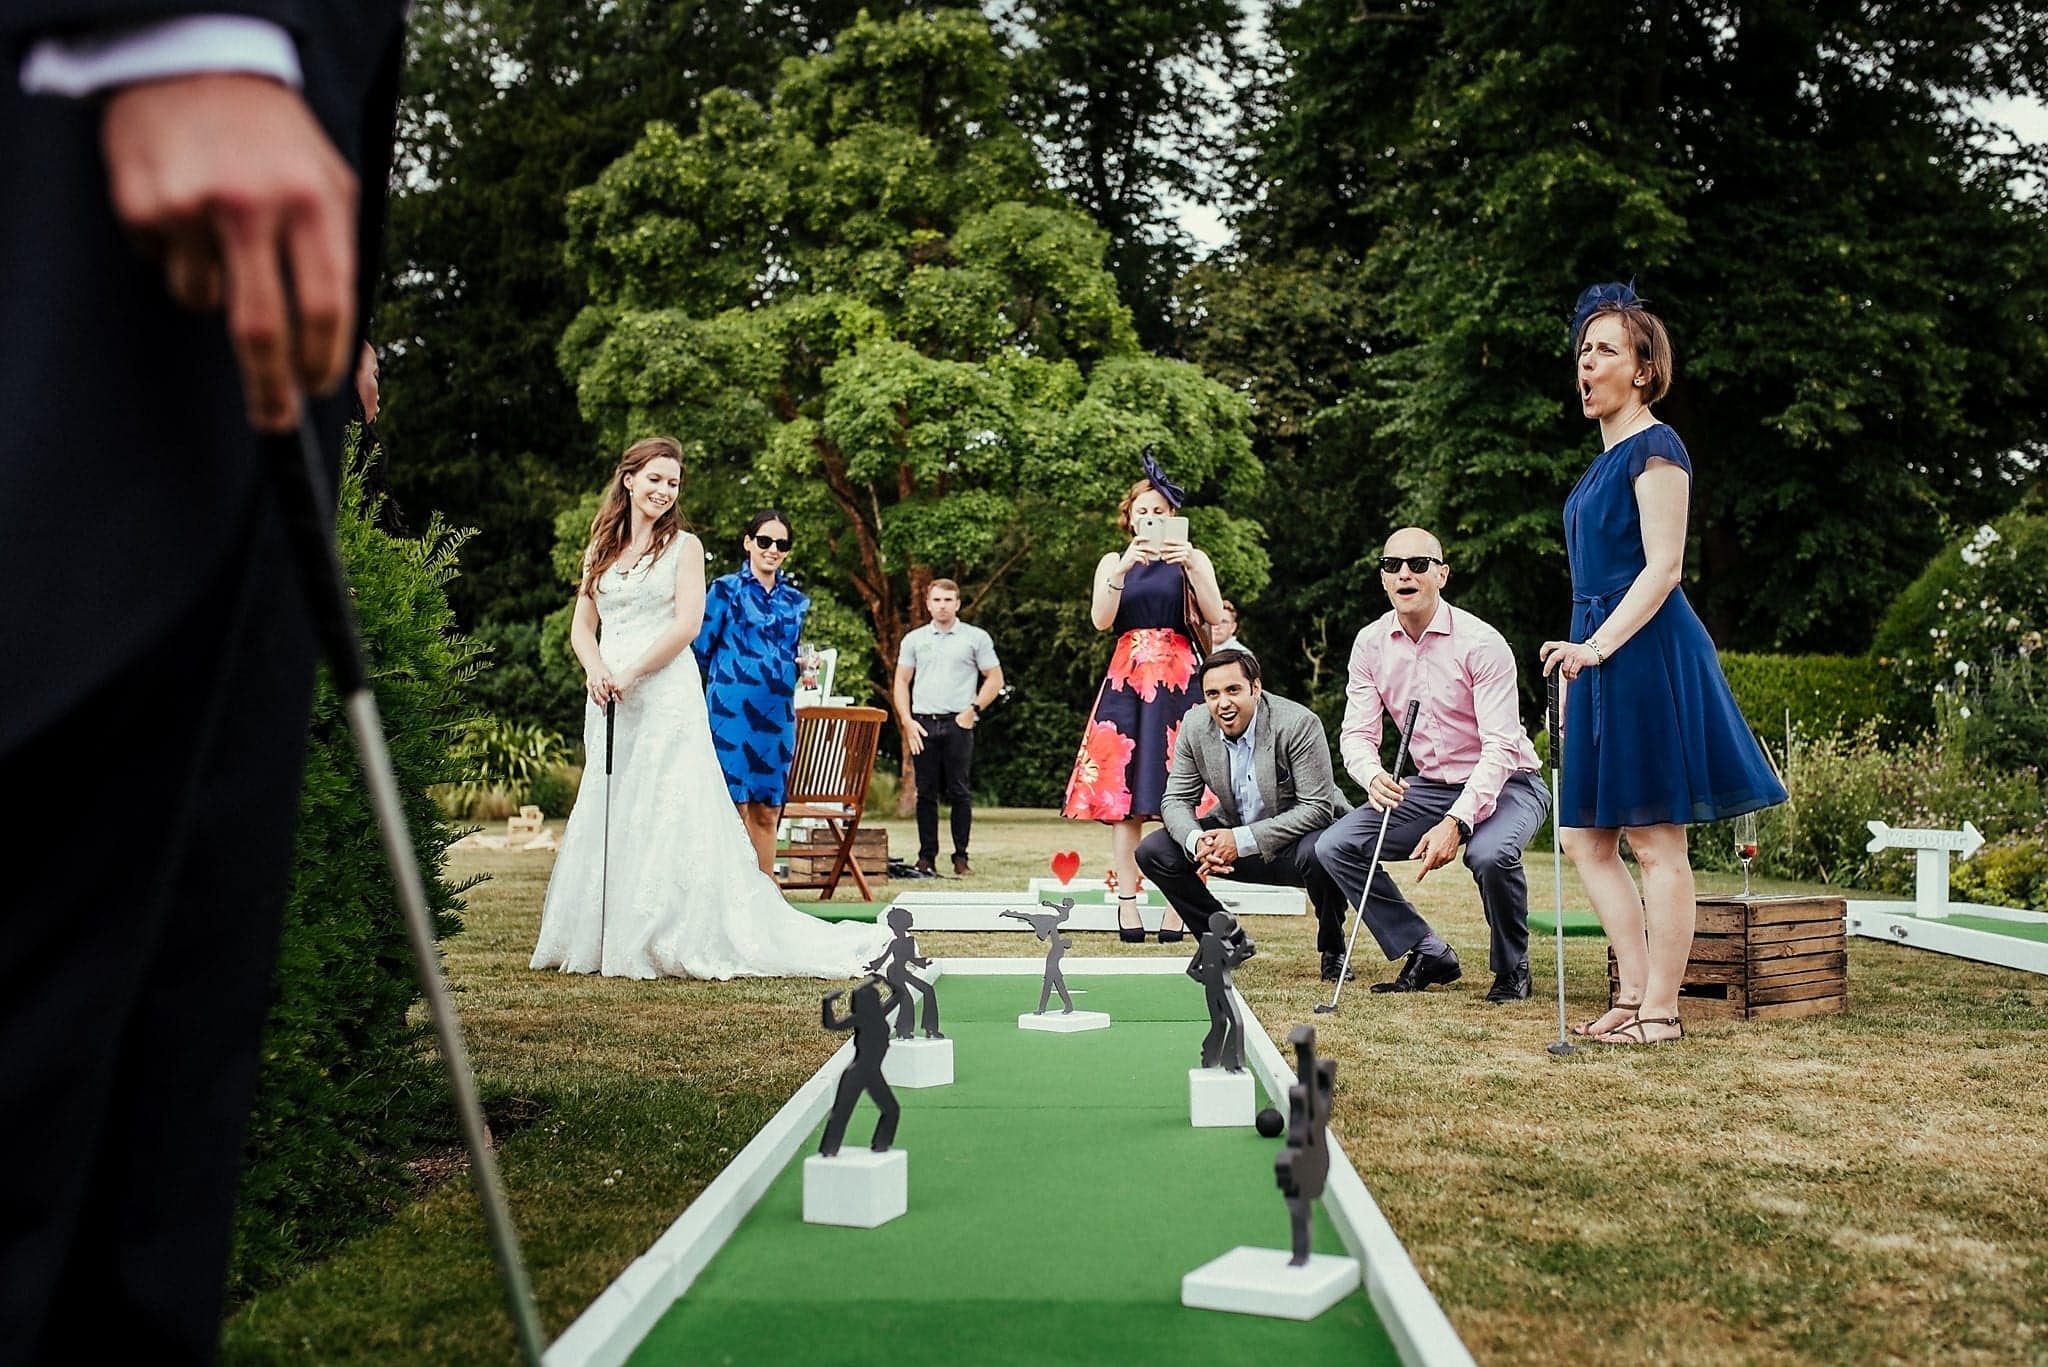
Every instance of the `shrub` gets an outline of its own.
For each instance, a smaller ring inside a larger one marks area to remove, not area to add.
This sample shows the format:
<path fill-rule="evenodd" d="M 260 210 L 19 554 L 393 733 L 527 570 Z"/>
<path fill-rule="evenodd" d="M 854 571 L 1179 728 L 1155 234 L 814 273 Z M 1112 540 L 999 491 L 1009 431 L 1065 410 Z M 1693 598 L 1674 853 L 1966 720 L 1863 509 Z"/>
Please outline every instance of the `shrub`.
<path fill-rule="evenodd" d="M 1008 806 L 1057 807 L 1064 799 L 1085 716 L 1064 703 L 1029 698 L 993 710 L 977 728 L 973 782 L 977 793 L 993 803 Z"/>
<path fill-rule="evenodd" d="M 1782 738 L 1786 732 L 1788 714 L 1793 732 L 1809 736 L 1854 732 L 1867 723 L 1876 723 L 1881 731 L 1888 730 L 1887 714 L 1895 709 L 1891 674 L 1869 656 L 1783 655 L 1720 652 L 1720 662 L 1736 700 L 1752 729 L 1765 737 Z"/>
<path fill-rule="evenodd" d="M 572 756 L 565 738 L 540 726 L 492 717 L 474 719 L 463 729 L 452 756 L 464 777 L 436 790 L 435 796 L 451 816 L 467 819 L 490 819 L 525 802 L 535 801 L 533 790 Z"/>
<path fill-rule="evenodd" d="M 526 800 L 541 809 L 547 817 L 565 820 L 572 810 L 577 794 L 580 781 L 580 768 L 564 765 L 557 765 L 540 774 L 528 789 Z"/>
<path fill-rule="evenodd" d="M 1981 848 L 1973 858 L 1953 865 L 1951 880 L 1951 899 L 1993 906 L 2048 911 L 2048 820 L 2040 820 L 2027 830 L 2013 831 Z"/>
<path fill-rule="evenodd" d="M 543 657 L 542 623 L 485 619 L 477 623 L 474 634 L 478 642 L 489 649 L 488 663 L 479 676 L 472 694 L 477 705 L 488 714 L 507 720 L 537 725 L 558 732 L 576 732 L 582 725 L 585 696 L 580 669 L 549 668 Z"/>
<path fill-rule="evenodd" d="M 1817 881 L 1851 888 L 1897 892 L 1911 891 L 1914 875 L 1911 854 L 1893 850 L 1869 853 L 1866 821 L 1879 820 L 1895 826 L 1956 828 L 1967 818 L 1992 840 L 2032 828 L 2042 817 L 2044 792 L 2039 772 L 2031 767 L 2003 774 L 1972 762 L 1945 732 L 1894 750 L 1881 745 L 1875 726 L 1868 723 L 1853 734 L 1796 740 L 1784 769 L 1789 801 L 1760 815 L 1758 871 L 1771 876 Z M 1732 833 L 1725 822 L 1694 832 L 1693 857 L 1698 868 L 1735 869 Z"/>
<path fill-rule="evenodd" d="M 1935 698 L 1949 696 L 1989 673 L 1999 660 L 2039 658 L 2048 632 L 2048 515 L 2014 514 L 1977 528 L 1944 549 L 1892 604 L 1876 634 L 1872 652 L 1881 667 L 1894 671 L 1901 691 L 1924 708 Z"/>
<path fill-rule="evenodd" d="M 297 1263 L 323 1253 L 377 1217 L 403 1192 L 402 1159 L 447 1128 L 448 1101 L 438 1066 L 406 1014 L 418 996 L 412 958 L 339 700 L 323 670 L 315 698 L 289 902 L 246 1152 L 230 1278 L 236 1296 L 283 1278 Z M 341 487 L 338 532 L 417 856 L 431 876 L 442 869 L 451 832 L 427 787 L 460 777 L 451 759 L 451 739 L 466 717 L 465 687 L 474 673 L 477 648 L 457 633 L 444 591 L 465 536 L 435 519 L 418 540 L 393 538 L 373 527 L 356 472 Z M 460 889 L 433 875 L 427 890 L 443 936 L 456 930 Z"/>

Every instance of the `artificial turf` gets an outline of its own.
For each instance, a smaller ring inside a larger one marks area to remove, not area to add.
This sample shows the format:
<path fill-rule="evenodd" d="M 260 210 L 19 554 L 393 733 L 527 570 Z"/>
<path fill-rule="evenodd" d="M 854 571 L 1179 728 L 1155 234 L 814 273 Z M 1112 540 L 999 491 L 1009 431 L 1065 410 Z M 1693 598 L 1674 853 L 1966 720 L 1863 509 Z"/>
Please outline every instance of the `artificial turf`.
<path fill-rule="evenodd" d="M 2048 921 L 2018 921 L 1953 912 L 1944 918 L 1917 918 L 1932 924 L 1943 924 L 2033 941 L 2048 943 Z"/>
<path fill-rule="evenodd" d="M 1036 1363 L 1074 1360 L 1180 1364 L 1297 1360 L 1391 1363 L 1399 1359 L 1362 1289 L 1315 1321 L 1300 1323 L 1185 1309 L 1178 1304 L 1181 1275 L 1242 1243 L 1285 1248 L 1289 1225 L 1271 1165 L 1279 1144 L 1248 1129 L 1192 1129 L 1188 1123 L 1186 1070 L 1196 1064 L 1206 1022 L 1199 989 L 1182 976 L 1074 977 L 1077 1007 L 1111 1012 L 1112 1028 L 1067 1036 L 1019 1030 L 1015 1017 L 1037 1003 L 1033 977 L 947 977 L 939 986 L 945 1032 L 955 1040 L 957 1082 L 946 1088 L 896 1091 L 904 1112 L 896 1144 L 909 1155 L 910 1212 L 874 1231 L 804 1225 L 801 1219 L 801 1162 L 815 1147 L 815 1134 L 685 1295 L 651 1330 L 631 1362 Z M 864 1100 L 847 1137 L 850 1146 L 865 1142 L 875 1113 Z M 1320 1253 L 1344 1250 L 1319 1210 L 1314 1243 Z"/>

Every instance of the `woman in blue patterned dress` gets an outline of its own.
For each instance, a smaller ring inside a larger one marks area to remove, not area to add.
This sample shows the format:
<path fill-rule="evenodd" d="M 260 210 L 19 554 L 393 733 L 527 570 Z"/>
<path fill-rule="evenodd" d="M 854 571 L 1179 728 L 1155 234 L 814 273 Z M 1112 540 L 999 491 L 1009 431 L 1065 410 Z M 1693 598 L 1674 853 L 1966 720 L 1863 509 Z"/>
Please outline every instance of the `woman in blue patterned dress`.
<path fill-rule="evenodd" d="M 780 570 L 793 545 L 789 519 L 776 508 L 755 512 L 741 539 L 747 564 L 707 586 L 704 623 L 693 645 L 703 679 L 714 744 L 729 794 L 739 810 L 763 871 L 772 874 L 779 822 L 794 745 L 794 702 L 797 644 L 811 602 Z"/>
<path fill-rule="evenodd" d="M 1668 334 L 1627 285 L 1592 286 L 1581 295 L 1572 330 L 1583 415 L 1599 420 L 1604 449 L 1566 500 L 1564 520 L 1573 591 L 1572 641 L 1548 641 L 1540 647 L 1546 676 L 1554 669 L 1567 681 L 1561 784 L 1557 807 L 1561 838 L 1615 951 L 1619 981 L 1615 1007 L 1578 1029 L 1607 1043 L 1641 1045 L 1683 1037 L 1677 999 L 1690 952 L 1695 918 L 1694 882 L 1687 851 L 1687 824 L 1714 821 L 1784 802 L 1786 794 L 1731 695 L 1713 642 L 1680 588 L 1693 471 L 1682 441 L 1649 410 L 1669 389 L 1673 365 Z M 1642 875 L 1641 897 L 1618 853 L 1624 832 Z"/>

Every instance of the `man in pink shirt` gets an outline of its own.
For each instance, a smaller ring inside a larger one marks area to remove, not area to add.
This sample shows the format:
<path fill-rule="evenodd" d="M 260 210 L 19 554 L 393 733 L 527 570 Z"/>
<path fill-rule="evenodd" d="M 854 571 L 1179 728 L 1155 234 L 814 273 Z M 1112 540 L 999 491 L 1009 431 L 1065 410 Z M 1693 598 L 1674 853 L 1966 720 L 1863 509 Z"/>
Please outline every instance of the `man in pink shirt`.
<path fill-rule="evenodd" d="M 1490 965 L 1496 977 L 1486 999 L 1497 1004 L 1529 997 L 1527 886 L 1521 852 L 1545 820 L 1552 799 L 1539 777 L 1539 760 L 1520 722 L 1515 658 L 1499 631 L 1440 597 L 1450 573 L 1437 537 L 1413 526 L 1393 533 L 1383 548 L 1379 574 L 1393 609 L 1358 635 L 1351 654 L 1340 756 L 1346 769 L 1366 789 L 1369 803 L 1337 821 L 1320 836 L 1316 855 L 1363 918 L 1388 960 L 1408 956 L 1394 980 L 1372 985 L 1373 992 L 1412 992 L 1462 977 L 1457 956 L 1404 896 L 1383 866 L 1366 884 L 1384 813 L 1389 812 L 1382 862 L 1414 859 L 1423 865 L 1417 880 L 1449 862 L 1463 846 L 1490 930 Z M 1417 777 L 1399 782 L 1381 767 L 1382 717 L 1402 717 L 1415 698 L 1422 702 L 1408 752 Z"/>

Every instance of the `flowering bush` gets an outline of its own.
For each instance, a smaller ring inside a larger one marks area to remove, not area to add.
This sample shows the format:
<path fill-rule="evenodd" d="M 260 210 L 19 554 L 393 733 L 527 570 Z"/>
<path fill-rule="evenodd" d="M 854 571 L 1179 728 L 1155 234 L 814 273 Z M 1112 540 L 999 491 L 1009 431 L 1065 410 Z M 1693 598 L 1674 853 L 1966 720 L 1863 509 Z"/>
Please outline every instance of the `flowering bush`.
<path fill-rule="evenodd" d="M 1914 860 L 1896 849 L 1869 853 L 1866 822 L 1877 819 L 1894 826 L 1955 829 L 1969 819 L 1997 846 L 2030 847 L 2048 861 L 2048 823 L 2043 822 L 2044 788 L 2040 771 L 2032 766 L 2002 773 L 1972 760 L 1945 727 L 1920 744 L 1891 749 L 1882 746 L 1875 725 L 1867 724 L 1850 735 L 1797 740 L 1783 768 L 1789 802 L 1760 813 L 1757 871 L 1769 876 L 1815 881 L 1851 888 L 1905 893 L 1913 888 Z M 1732 830 L 1723 822 L 1695 833 L 1693 852 L 1697 867 L 1734 869 Z"/>
<path fill-rule="evenodd" d="M 1938 710 L 1956 709 L 1956 721 L 1970 721 L 1976 709 L 1970 698 L 1983 692 L 2001 665 L 2040 663 L 2048 646 L 2048 515 L 2015 514 L 1978 527 L 1945 549 L 1895 601 L 1877 632 L 1872 651 L 1880 666 L 1893 670 L 1903 690 L 1917 698 L 1931 699 Z M 1987 742 L 2008 749 L 2002 730 L 1981 726 L 1966 729 L 1965 743 Z"/>

